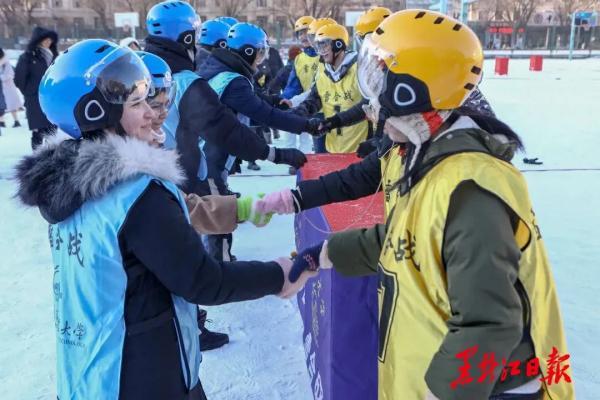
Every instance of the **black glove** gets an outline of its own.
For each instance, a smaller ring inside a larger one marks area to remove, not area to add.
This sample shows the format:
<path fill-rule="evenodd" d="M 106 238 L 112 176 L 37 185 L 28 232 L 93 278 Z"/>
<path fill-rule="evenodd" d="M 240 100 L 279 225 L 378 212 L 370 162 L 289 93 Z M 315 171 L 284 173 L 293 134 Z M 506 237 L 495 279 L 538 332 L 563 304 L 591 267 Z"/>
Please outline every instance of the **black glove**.
<path fill-rule="evenodd" d="M 373 137 L 373 138 L 368 139 L 360 143 L 357 150 L 357 156 L 360 158 L 364 158 L 374 151 L 377 151 L 379 142 L 378 138 Z"/>
<path fill-rule="evenodd" d="M 342 127 L 342 122 L 339 116 L 337 114 L 324 120 L 324 125 L 323 123 L 325 130 L 326 128 L 328 132 L 329 131 L 333 129 Z"/>
<path fill-rule="evenodd" d="M 297 255 L 293 259 L 293 264 L 289 274 L 288 278 L 292 283 L 296 282 L 302 273 L 307 270 L 312 271 L 317 271 L 319 268 L 320 259 L 319 261 L 321 251 L 323 246 L 323 241 L 321 243 L 315 246 L 306 249 Z"/>
<path fill-rule="evenodd" d="M 282 148 L 284 149 L 275 148 L 275 156 L 273 162 L 276 164 L 285 164 L 293 167 L 297 169 L 301 168 L 307 161 L 305 154 L 299 150 L 291 148 Z"/>
<path fill-rule="evenodd" d="M 328 131 L 323 132 L 322 125 L 324 124 L 324 120 L 323 120 L 319 118 L 309 118 L 306 123 L 304 131 L 305 131 L 312 135 L 313 136 L 320 136 L 325 133 Z"/>

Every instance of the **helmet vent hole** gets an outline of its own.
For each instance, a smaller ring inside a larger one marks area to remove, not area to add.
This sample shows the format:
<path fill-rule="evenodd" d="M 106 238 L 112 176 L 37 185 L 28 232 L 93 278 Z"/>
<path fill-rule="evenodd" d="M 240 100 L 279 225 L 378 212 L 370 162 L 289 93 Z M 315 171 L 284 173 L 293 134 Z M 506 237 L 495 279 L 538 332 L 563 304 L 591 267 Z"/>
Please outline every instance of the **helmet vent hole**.
<path fill-rule="evenodd" d="M 471 83 L 468 83 L 463 87 L 468 90 L 473 90 L 475 86 L 475 85 Z"/>
<path fill-rule="evenodd" d="M 161 32 L 163 31 L 158 30 L 154 31 L 154 33 L 155 35 L 159 35 L 163 33 Z"/>
<path fill-rule="evenodd" d="M 160 23 L 153 23 L 152 25 L 153 27 L 157 27 L 160 26 Z"/>
<path fill-rule="evenodd" d="M 422 11 L 418 13 L 415 17 L 415 19 L 419 19 L 424 17 L 426 14 L 426 12 Z"/>
<path fill-rule="evenodd" d="M 455 24 L 453 28 L 454 31 L 459 31 L 462 27 L 462 25 L 460 24 Z"/>
<path fill-rule="evenodd" d="M 444 20 L 444 18 L 442 17 L 438 17 L 434 22 L 434 24 L 441 24 Z"/>
<path fill-rule="evenodd" d="M 384 33 L 383 29 L 382 29 L 379 27 L 378 27 L 375 32 L 377 33 L 375 34 L 382 35 Z"/>
<path fill-rule="evenodd" d="M 478 66 L 473 66 L 471 70 L 471 72 L 477 75 L 479 75 L 481 72 L 481 68 L 477 67 Z"/>
<path fill-rule="evenodd" d="M 101 53 L 108 49 L 109 48 L 111 47 L 108 45 L 104 45 L 100 47 L 94 52 L 99 53 Z"/>

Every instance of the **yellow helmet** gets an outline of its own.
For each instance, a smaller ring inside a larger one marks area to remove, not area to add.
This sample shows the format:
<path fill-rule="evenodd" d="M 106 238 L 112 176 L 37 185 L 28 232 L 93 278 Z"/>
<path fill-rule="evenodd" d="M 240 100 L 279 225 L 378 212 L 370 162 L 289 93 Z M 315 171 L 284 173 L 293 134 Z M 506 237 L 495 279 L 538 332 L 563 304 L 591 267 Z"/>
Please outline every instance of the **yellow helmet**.
<path fill-rule="evenodd" d="M 315 19 L 310 23 L 308 33 L 310 35 L 316 35 L 317 31 L 322 27 L 331 24 L 337 24 L 337 23 L 334 19 L 330 18 L 326 17 L 328 18 L 319 18 Z"/>
<path fill-rule="evenodd" d="M 297 32 L 306 29 L 308 29 L 310 24 L 315 20 L 312 16 L 302 16 L 296 20 L 294 27 L 294 31 Z"/>
<path fill-rule="evenodd" d="M 376 6 L 371 8 L 361 15 L 358 19 L 355 25 L 355 33 L 361 36 L 365 36 L 366 34 L 374 32 L 377 27 L 387 17 L 392 14 L 391 10 L 387 8 L 383 7 Z"/>
<path fill-rule="evenodd" d="M 363 95 L 370 99 L 377 98 L 381 106 L 386 108 L 389 114 L 397 116 L 429 111 L 433 109 L 448 110 L 460 107 L 482 79 L 483 53 L 480 41 L 472 30 L 458 21 L 443 14 L 426 10 L 413 10 L 396 12 L 384 20 L 370 37 L 367 37 L 360 51 L 358 80 Z"/>
<path fill-rule="evenodd" d="M 336 23 L 334 24 L 329 24 L 322 27 L 317 31 L 315 38 L 315 42 L 320 42 L 326 40 L 332 40 L 334 47 L 334 51 L 338 51 L 344 49 L 348 46 L 349 40 L 349 35 L 347 29 L 343 26 Z M 340 43 L 339 46 L 336 42 Z"/>

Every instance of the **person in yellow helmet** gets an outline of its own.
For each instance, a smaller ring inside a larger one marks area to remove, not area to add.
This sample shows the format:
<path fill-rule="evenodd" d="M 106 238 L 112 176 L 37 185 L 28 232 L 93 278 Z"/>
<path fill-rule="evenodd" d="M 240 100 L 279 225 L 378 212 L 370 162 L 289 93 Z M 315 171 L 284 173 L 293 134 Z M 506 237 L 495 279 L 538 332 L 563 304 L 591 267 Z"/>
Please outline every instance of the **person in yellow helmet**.
<path fill-rule="evenodd" d="M 354 37 L 360 47 L 360 45 L 368 33 L 369 34 L 373 33 L 382 21 L 390 15 L 392 14 L 391 10 L 385 7 L 375 6 L 372 7 L 360 16 L 357 21 L 354 28 Z"/>
<path fill-rule="evenodd" d="M 303 52 L 297 56 L 294 62 L 294 66 L 282 94 L 282 98 L 289 99 L 310 89 L 312 84 L 317 67 L 318 61 L 318 57 L 309 39 L 309 33 L 311 25 L 314 26 L 316 20 L 310 16 L 304 16 L 296 20 L 294 28 L 295 32 L 295 36 L 302 48 Z"/>
<path fill-rule="evenodd" d="M 310 38 L 314 36 L 319 28 L 328 24 L 335 23 L 335 20 L 328 18 L 315 18 L 308 16 L 304 16 L 296 20 L 294 27 L 296 37 L 303 49 L 302 53 L 298 55 L 294 61 L 294 66 L 290 74 L 285 87 L 282 92 L 282 103 L 286 103 L 290 108 L 293 102 L 289 99 L 296 97 L 300 98 L 303 93 L 307 93 L 311 89 L 318 66 L 319 60 L 318 55 L 312 45 Z M 307 139 L 312 140 L 315 152 L 320 153 L 325 151 L 324 146 L 324 141 L 322 137 L 308 138 L 307 134 L 303 133 L 299 138 L 301 143 L 300 146 L 305 147 Z M 296 136 L 292 136 L 285 133 L 284 138 L 286 145 L 293 146 L 296 142 Z M 297 169 L 290 167 L 289 173 L 295 175 Z"/>
<path fill-rule="evenodd" d="M 314 84 L 308 97 L 294 110 L 299 113 L 310 115 L 322 111 L 326 118 L 347 110 L 351 108 L 362 100 L 357 81 L 357 53 L 349 50 L 349 36 L 346 28 L 338 24 L 330 24 L 324 26 L 317 31 L 314 41 L 314 45 L 322 61 L 318 67 Z M 325 146 L 328 153 L 351 153 L 356 151 L 360 143 L 366 139 L 368 131 L 368 123 L 364 120 L 355 125 L 330 131 L 326 136 Z"/>
<path fill-rule="evenodd" d="M 358 78 L 363 96 L 368 99 L 372 116 L 386 115 L 384 132 L 396 145 L 380 159 L 386 198 L 386 226 L 336 233 L 324 243 L 305 250 L 296 257 L 290 277 L 319 265 L 335 269 L 347 276 L 379 275 L 379 400 L 409 399 L 574 400 L 575 394 L 568 363 L 549 367 L 548 358 L 560 359 L 568 353 L 557 293 L 542 236 L 523 175 L 510 161 L 522 142 L 506 124 L 497 121 L 481 126 L 478 119 L 462 112 L 462 106 L 481 79 L 484 53 L 478 38 L 466 25 L 443 14 L 426 10 L 405 10 L 389 16 L 363 44 L 359 58 Z"/>

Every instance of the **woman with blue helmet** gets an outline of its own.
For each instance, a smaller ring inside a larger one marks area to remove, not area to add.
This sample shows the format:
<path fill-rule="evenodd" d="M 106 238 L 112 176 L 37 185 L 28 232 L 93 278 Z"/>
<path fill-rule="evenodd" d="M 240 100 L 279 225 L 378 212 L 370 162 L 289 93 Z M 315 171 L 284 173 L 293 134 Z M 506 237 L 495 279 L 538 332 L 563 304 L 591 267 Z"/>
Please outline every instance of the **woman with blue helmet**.
<path fill-rule="evenodd" d="M 147 52 L 139 51 L 135 53 L 142 59 L 150 74 L 153 90 L 152 95 L 147 98 L 148 104 L 155 114 L 152 123 L 152 128 L 154 135 L 154 144 L 161 145 L 166 141 L 166 135 L 163 130 L 162 126 L 167 117 L 169 109 L 173 102 L 176 92 L 176 84 L 172 77 L 170 69 L 164 60 L 157 56 Z"/>
<path fill-rule="evenodd" d="M 41 107 L 48 117 L 70 140 L 53 140 L 37 152 L 22 159 L 17 166 L 18 196 L 24 204 L 37 207 L 49 224 L 48 236 L 54 265 L 54 313 L 57 342 L 57 397 L 65 399 L 206 399 L 198 377 L 200 358 L 195 304 L 217 304 L 258 298 L 270 294 L 289 296 L 296 287 L 285 284 L 291 261 L 218 263 L 205 253 L 199 236 L 190 225 L 183 199 L 176 185 L 184 179 L 177 162 L 177 153 L 153 146 L 152 120 L 154 115 L 146 100 L 152 92 L 152 78 L 141 59 L 132 51 L 107 41 L 95 39 L 83 41 L 71 47 L 50 66 L 41 82 L 39 92 Z"/>

